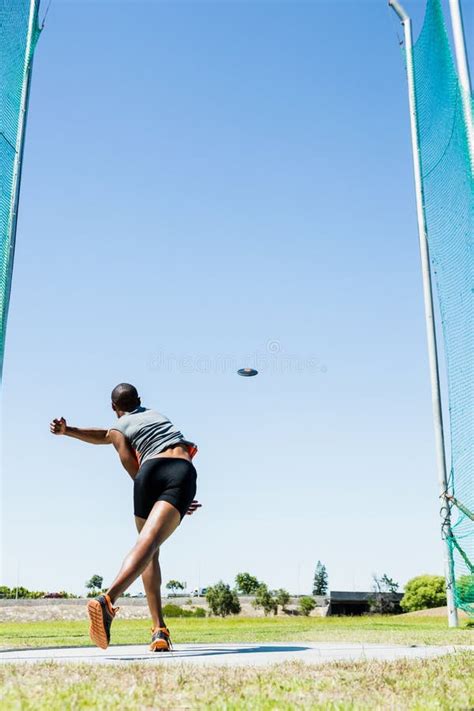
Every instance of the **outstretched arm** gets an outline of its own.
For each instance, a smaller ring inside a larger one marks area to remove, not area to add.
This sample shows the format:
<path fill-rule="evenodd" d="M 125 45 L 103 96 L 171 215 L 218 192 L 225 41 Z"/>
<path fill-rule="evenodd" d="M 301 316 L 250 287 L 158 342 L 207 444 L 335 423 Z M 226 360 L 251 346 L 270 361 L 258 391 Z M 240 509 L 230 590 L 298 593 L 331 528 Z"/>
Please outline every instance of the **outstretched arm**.
<path fill-rule="evenodd" d="M 90 444 L 110 444 L 111 440 L 108 433 L 108 430 L 95 428 L 79 428 L 68 426 L 64 417 L 53 419 L 50 425 L 51 434 L 68 436 Z"/>

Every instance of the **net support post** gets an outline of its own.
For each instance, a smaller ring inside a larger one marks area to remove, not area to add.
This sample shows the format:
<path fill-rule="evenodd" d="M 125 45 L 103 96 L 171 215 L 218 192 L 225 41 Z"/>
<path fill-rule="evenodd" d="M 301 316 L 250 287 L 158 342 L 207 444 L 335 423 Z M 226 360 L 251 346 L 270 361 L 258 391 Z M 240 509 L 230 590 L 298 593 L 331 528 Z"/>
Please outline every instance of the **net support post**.
<path fill-rule="evenodd" d="M 454 45 L 459 82 L 461 90 L 463 107 L 463 112 L 466 126 L 469 148 L 471 171 L 472 176 L 474 173 L 474 135 L 473 114 L 471 106 L 471 81 L 466 47 L 465 34 L 460 0 L 449 0 Z"/>
<path fill-rule="evenodd" d="M 4 328 L 6 328 L 11 287 L 11 279 L 15 249 L 19 202 L 26 128 L 33 56 L 31 51 L 37 15 L 38 0 L 30 0 L 26 43 L 25 50 L 25 58 L 19 116 L 18 121 L 17 139 L 12 181 L 13 187 L 10 208 L 10 216 L 8 226 L 8 241 L 10 253 L 8 257 L 9 265 L 9 285 L 6 299 L 4 319 Z M 3 359 L 0 354 L 0 385 L 2 380 L 3 370 Z"/>
<path fill-rule="evenodd" d="M 429 252 L 425 214 L 418 129 L 413 54 L 413 37 L 411 20 L 402 5 L 395 0 L 389 0 L 389 5 L 398 16 L 403 26 L 404 34 L 409 101 L 412 148 L 419 241 L 423 286 L 424 305 L 429 362 L 437 467 L 440 492 L 443 496 L 448 489 L 441 395 L 437 346 Z M 442 533 L 447 594 L 448 622 L 450 627 L 458 627 L 458 617 L 455 601 L 454 559 L 448 540 L 451 534 L 450 508 L 448 504 L 443 511 Z"/>

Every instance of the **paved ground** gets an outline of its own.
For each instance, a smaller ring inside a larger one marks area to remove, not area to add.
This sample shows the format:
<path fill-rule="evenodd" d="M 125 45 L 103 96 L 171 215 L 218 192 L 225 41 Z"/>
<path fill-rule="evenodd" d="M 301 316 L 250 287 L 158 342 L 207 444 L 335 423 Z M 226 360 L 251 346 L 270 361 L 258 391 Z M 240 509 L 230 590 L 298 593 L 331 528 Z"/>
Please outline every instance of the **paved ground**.
<path fill-rule="evenodd" d="M 187 663 L 211 665 L 237 665 L 264 666 L 285 661 L 300 661 L 311 664 L 320 664 L 333 661 L 378 660 L 390 661 L 402 658 L 418 659 L 438 656 L 465 649 L 474 651 L 474 647 L 432 646 L 390 646 L 371 644 L 347 644 L 337 643 L 317 644 L 295 643 L 291 645 L 267 644 L 249 644 L 177 645 L 172 653 L 150 653 L 145 646 L 113 646 L 105 651 L 93 647 L 42 649 L 0 651 L 0 663 L 15 662 L 37 663 L 47 661 L 63 663 L 120 664 L 136 662 L 151 664 L 172 664 Z"/>

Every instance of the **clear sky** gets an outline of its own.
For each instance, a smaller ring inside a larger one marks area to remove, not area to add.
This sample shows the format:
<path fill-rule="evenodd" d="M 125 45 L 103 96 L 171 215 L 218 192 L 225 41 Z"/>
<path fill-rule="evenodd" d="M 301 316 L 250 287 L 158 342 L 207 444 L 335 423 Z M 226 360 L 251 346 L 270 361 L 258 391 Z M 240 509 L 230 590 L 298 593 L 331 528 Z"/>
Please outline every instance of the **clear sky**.
<path fill-rule="evenodd" d="M 108 395 L 120 380 L 137 384 L 145 404 L 166 412 L 186 436 L 198 442 L 199 498 L 204 505 L 162 549 L 163 577 L 186 580 L 189 588 L 232 579 L 246 569 L 273 586 L 308 593 L 317 559 L 327 564 L 331 589 L 368 589 L 372 573 L 387 573 L 402 583 L 418 573 L 442 573 L 437 487 L 411 161 L 406 83 L 393 20 L 384 0 L 360 2 L 226 2 L 69 2 L 55 0 L 37 49 L 32 87 L 3 389 L 3 547 L 2 583 L 40 589 L 82 592 L 85 579 L 98 572 L 109 582 L 134 538 L 131 483 L 110 447 L 96 447 L 49 435 L 48 421 L 63 414 L 73 426 L 108 426 L 114 421 Z M 261 372 L 256 379 L 238 378 L 236 368 L 255 364 Z M 405 0 L 419 30 L 424 3 Z"/>

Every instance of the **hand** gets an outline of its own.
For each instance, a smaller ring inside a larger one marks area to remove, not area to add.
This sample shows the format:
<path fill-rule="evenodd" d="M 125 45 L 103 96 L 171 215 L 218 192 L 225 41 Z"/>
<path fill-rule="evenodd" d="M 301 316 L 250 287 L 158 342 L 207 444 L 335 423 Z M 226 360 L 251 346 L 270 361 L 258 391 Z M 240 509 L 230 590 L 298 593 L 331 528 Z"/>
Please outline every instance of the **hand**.
<path fill-rule="evenodd" d="M 202 507 L 202 503 L 201 505 L 197 500 L 193 500 L 188 509 L 186 515 L 192 515 L 198 508 Z"/>
<path fill-rule="evenodd" d="M 57 418 L 53 420 L 50 424 L 50 433 L 57 435 L 64 435 L 66 432 L 67 424 L 65 418 L 61 417 L 62 418 Z"/>

